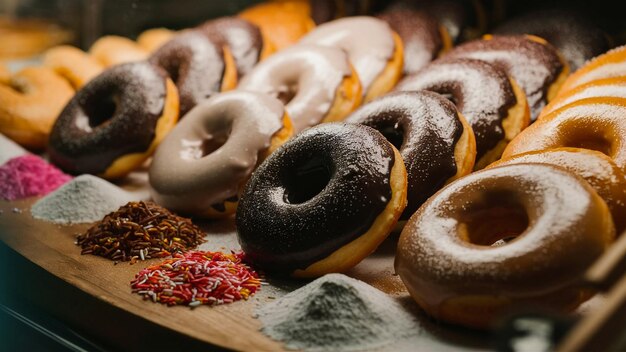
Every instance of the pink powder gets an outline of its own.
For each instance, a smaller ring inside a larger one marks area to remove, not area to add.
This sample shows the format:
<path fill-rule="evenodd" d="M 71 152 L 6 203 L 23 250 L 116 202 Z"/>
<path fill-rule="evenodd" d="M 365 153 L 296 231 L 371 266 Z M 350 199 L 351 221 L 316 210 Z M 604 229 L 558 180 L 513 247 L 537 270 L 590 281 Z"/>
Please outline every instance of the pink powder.
<path fill-rule="evenodd" d="M 8 200 L 13 200 L 36 196 L 43 196 L 53 191 L 73 178 L 67 175 L 38 156 L 28 154 L 11 159 L 0 167 L 0 198 Z"/>

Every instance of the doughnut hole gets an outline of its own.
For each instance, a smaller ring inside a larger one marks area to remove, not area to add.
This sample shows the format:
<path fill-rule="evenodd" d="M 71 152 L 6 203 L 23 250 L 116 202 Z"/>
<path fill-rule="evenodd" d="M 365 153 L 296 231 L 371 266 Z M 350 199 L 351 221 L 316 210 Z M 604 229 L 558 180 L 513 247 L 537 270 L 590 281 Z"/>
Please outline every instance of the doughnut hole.
<path fill-rule="evenodd" d="M 232 124 L 227 124 L 218 129 L 212 130 L 211 134 L 205 133 L 205 138 L 193 139 L 194 140 L 186 139 L 182 139 L 183 147 L 181 154 L 181 158 L 189 160 L 196 160 L 207 156 L 213 153 L 225 145 L 231 134 L 232 130 Z"/>
<path fill-rule="evenodd" d="M 507 197 L 500 195 L 492 199 L 497 201 L 489 201 L 471 208 L 461 215 L 458 233 L 460 238 L 464 241 L 477 246 L 497 246 L 504 245 L 520 236 L 529 227 L 529 221 L 527 213 L 523 206 L 518 203 L 502 201 Z"/>
<path fill-rule="evenodd" d="M 299 162 L 293 167 L 288 169 L 283 176 L 282 179 L 285 189 L 283 200 L 288 204 L 300 204 L 310 200 L 323 191 L 330 181 L 333 172 L 328 167 L 328 163 L 322 156 L 313 156 L 310 158 Z"/>
<path fill-rule="evenodd" d="M 580 129 L 575 129 L 565 137 L 563 142 L 565 147 L 580 148 L 598 151 L 608 156 L 612 156 L 613 149 L 612 144 L 609 139 L 599 131 L 601 133 L 591 133 L 589 126 L 585 129 L 579 128 Z"/>
<path fill-rule="evenodd" d="M 384 123 L 373 126 L 397 149 L 401 149 L 404 142 L 404 136 L 405 132 L 403 127 L 398 123 L 390 121 L 387 121 Z"/>
<path fill-rule="evenodd" d="M 90 133 L 94 129 L 105 124 L 112 119 L 116 112 L 119 98 L 114 92 L 103 92 L 103 95 L 94 94 L 92 98 L 87 100 L 82 106 L 84 114 L 76 119 L 76 123 L 78 127 Z"/>
<path fill-rule="evenodd" d="M 298 91 L 298 85 L 295 83 L 288 83 L 281 87 L 280 88 L 278 92 L 276 98 L 278 99 L 286 105 L 295 97 Z"/>

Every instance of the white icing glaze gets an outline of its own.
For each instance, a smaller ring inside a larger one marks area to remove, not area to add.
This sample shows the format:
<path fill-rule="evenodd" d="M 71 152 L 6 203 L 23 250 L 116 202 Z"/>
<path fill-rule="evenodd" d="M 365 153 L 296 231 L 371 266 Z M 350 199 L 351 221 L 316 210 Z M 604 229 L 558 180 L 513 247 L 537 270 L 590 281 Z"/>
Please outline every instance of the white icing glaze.
<path fill-rule="evenodd" d="M 284 102 L 289 115 L 292 119 L 296 133 L 308 127 L 313 126 L 321 122 L 329 111 L 333 104 L 337 90 L 344 78 L 351 75 L 351 70 L 347 55 L 342 49 L 321 46 L 307 45 L 298 45 L 279 52 L 262 61 L 240 81 L 238 89 L 265 93 L 275 97 L 295 93 L 292 99 Z"/>
<path fill-rule="evenodd" d="M 338 47 L 346 51 L 362 83 L 364 95 L 375 80 L 383 71 L 394 54 L 395 48 L 393 32 L 387 23 L 379 19 L 365 16 L 341 18 L 319 26 L 302 38 L 299 43 Z"/>
<path fill-rule="evenodd" d="M 237 195 L 240 187 L 247 179 L 257 164 L 259 154 L 267 150 L 274 134 L 283 128 L 284 108 L 280 101 L 264 94 L 249 92 L 231 92 L 220 94 L 199 104 L 188 113 L 160 145 L 153 159 L 149 172 L 152 197 L 159 204 L 171 210 L 189 214 L 201 214 L 208 210 L 210 206 Z M 225 140 L 219 148 L 205 155 L 204 144 L 212 141 L 221 144 L 220 140 Z"/>

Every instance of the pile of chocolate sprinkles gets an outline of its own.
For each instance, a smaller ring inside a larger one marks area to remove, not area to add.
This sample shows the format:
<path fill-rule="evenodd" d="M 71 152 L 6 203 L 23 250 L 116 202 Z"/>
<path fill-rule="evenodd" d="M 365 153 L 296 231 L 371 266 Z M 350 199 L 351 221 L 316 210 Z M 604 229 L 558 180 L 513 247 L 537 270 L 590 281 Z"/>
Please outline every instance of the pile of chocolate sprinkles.
<path fill-rule="evenodd" d="M 131 265 L 138 260 L 167 257 L 174 253 L 181 252 L 194 248 L 204 241 L 204 232 L 187 219 L 178 216 L 152 202 L 130 202 L 113 212 L 107 215 L 83 234 L 78 235 L 76 244 L 82 247 L 81 254 L 91 254 L 101 256 L 116 261 L 131 261 Z"/>

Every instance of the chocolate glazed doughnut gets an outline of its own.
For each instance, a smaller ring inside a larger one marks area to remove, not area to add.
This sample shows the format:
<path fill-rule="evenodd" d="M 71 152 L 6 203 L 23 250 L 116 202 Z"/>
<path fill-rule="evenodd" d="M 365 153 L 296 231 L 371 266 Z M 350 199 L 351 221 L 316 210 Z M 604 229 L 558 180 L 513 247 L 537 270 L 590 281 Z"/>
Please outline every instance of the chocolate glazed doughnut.
<path fill-rule="evenodd" d="M 196 30 L 189 30 L 177 35 L 158 49 L 149 58 L 150 62 L 163 68 L 170 76 L 177 86 L 180 97 L 180 113 L 181 117 L 199 102 L 223 90 L 233 89 L 236 82 L 236 73 L 231 55 L 219 45 L 210 40 L 203 32 Z"/>
<path fill-rule="evenodd" d="M 114 66 L 92 80 L 79 90 L 61 113 L 52 129 L 48 149 L 51 160 L 65 171 L 75 174 L 87 173 L 100 175 L 106 178 L 119 178 L 140 165 L 149 157 L 165 135 L 172 129 L 178 118 L 178 98 L 175 87 L 164 71 L 146 62 L 142 61 Z"/>
<path fill-rule="evenodd" d="M 342 272 L 354 266 L 370 253 L 387 237 L 406 205 L 406 173 L 402 159 L 395 148 L 376 130 L 358 124 L 328 123 L 307 129 L 286 143 L 267 159 L 255 172 L 245 188 L 240 201 L 236 218 L 239 241 L 248 257 L 257 265 L 268 271 L 307 277 L 320 276 L 330 272 Z"/>
<path fill-rule="evenodd" d="M 476 138 L 476 147 L 477 151 L 475 168 L 481 168 L 498 158 L 509 141 L 528 125 L 528 108 L 523 92 L 512 83 L 503 72 L 488 64 L 477 60 L 459 59 L 455 60 L 437 60 L 416 74 L 405 77 L 394 90 L 400 91 L 429 90 L 443 95 L 449 98 L 468 121 L 472 128 Z"/>
<path fill-rule="evenodd" d="M 344 121 L 363 124 L 380 131 L 399 151 L 405 163 L 408 179 L 407 206 L 400 219 L 408 219 L 427 199 L 448 182 L 471 172 L 475 161 L 475 141 L 471 128 L 452 103 L 438 94 L 426 91 L 418 92 L 399 92 L 388 94 L 361 107 Z"/>
<path fill-rule="evenodd" d="M 544 106 L 553 99 L 569 74 L 569 69 L 567 64 L 554 47 L 541 38 L 527 35 L 509 36 L 487 36 L 483 39 L 465 43 L 456 47 L 445 56 L 445 58 L 465 58 L 481 60 L 491 63 L 503 71 L 520 86 L 525 93 L 530 109 L 531 122 L 536 120 Z"/>
<path fill-rule="evenodd" d="M 236 64 L 238 77 L 242 77 L 252 69 L 261 59 L 270 55 L 272 51 L 271 46 L 264 42 L 259 28 L 251 23 L 243 19 L 235 17 L 223 17 L 217 19 L 208 21 L 198 27 L 199 30 L 205 31 L 210 38 L 221 45 L 229 48 Z"/>

